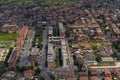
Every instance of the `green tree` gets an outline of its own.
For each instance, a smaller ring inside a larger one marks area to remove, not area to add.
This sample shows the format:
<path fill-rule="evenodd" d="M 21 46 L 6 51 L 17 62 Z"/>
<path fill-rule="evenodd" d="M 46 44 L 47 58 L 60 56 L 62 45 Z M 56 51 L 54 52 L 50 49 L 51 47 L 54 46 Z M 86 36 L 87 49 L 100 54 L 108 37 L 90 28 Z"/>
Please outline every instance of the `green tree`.
<path fill-rule="evenodd" d="M 101 62 L 102 60 L 101 55 L 97 54 L 96 56 L 96 60 L 97 62 Z"/>
<path fill-rule="evenodd" d="M 38 62 L 36 60 L 35 65 L 36 66 L 38 66 Z"/>
<path fill-rule="evenodd" d="M 1 66 L 0 69 L 0 74 L 1 76 L 4 72 L 5 73 L 6 70 L 4 66 Z"/>

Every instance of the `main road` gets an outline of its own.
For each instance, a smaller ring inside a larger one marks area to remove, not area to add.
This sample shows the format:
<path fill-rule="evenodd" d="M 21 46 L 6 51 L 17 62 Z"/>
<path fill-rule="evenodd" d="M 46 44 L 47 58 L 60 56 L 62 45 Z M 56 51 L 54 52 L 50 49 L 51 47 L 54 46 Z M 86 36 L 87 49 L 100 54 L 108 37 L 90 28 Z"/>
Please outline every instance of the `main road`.
<path fill-rule="evenodd" d="M 47 37 L 48 37 L 47 33 L 48 35 L 48 27 L 45 27 L 44 31 L 43 32 L 43 42 L 42 43 L 43 45 L 40 57 L 40 64 L 41 74 L 45 79 L 46 80 L 53 80 L 48 76 L 47 71 L 46 64 L 47 58 L 46 57 L 47 53 L 46 49 L 47 50 L 46 48 L 48 40 Z"/>

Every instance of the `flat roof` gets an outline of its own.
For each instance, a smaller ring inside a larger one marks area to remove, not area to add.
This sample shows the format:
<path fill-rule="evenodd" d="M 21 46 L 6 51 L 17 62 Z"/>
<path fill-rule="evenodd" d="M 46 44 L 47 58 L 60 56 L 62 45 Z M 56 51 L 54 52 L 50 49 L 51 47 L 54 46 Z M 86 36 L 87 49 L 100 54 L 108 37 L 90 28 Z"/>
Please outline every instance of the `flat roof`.
<path fill-rule="evenodd" d="M 102 61 L 114 61 L 112 57 L 102 57 Z"/>

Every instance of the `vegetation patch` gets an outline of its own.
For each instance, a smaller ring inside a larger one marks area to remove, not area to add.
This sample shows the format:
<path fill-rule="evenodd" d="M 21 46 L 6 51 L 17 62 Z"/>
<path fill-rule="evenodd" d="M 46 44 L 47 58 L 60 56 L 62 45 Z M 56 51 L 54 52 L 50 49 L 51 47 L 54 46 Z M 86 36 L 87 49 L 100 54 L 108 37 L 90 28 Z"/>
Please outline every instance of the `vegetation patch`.
<path fill-rule="evenodd" d="M 86 64 L 90 67 L 95 66 L 115 66 L 116 65 L 115 62 L 111 61 L 109 62 L 96 62 L 98 63 L 90 62 Z"/>
<path fill-rule="evenodd" d="M 115 62 L 100 62 L 96 65 L 101 66 L 115 66 Z"/>
<path fill-rule="evenodd" d="M 34 38 L 32 42 L 32 47 L 36 47 L 35 46 L 40 49 L 42 49 L 42 43 L 43 39 L 42 41 L 43 33 L 43 28 L 37 28 L 36 27 L 35 34 Z"/>
<path fill-rule="evenodd" d="M 2 32 L 0 32 L 0 41 L 4 41 L 15 40 L 17 39 L 18 33 L 14 32 L 14 33 Z"/>
<path fill-rule="evenodd" d="M 83 42 L 78 42 L 78 45 L 88 44 L 93 47 L 94 46 L 100 45 L 104 45 L 105 43 L 105 41 L 81 41 Z"/>
<path fill-rule="evenodd" d="M 10 48 L 11 47 L 13 42 L 11 41 L 0 41 L 0 48 L 7 48 L 5 47 Z"/>

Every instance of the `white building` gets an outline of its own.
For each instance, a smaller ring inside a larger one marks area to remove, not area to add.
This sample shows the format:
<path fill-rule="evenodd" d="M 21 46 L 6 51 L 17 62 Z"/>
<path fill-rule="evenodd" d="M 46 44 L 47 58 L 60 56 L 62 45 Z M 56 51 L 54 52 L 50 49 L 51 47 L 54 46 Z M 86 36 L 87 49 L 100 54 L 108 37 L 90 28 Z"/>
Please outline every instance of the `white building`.
<path fill-rule="evenodd" d="M 61 46 L 62 54 L 63 63 L 63 67 L 68 67 L 69 63 L 68 58 L 67 48 L 66 43 L 64 38 L 61 42 Z"/>

